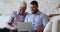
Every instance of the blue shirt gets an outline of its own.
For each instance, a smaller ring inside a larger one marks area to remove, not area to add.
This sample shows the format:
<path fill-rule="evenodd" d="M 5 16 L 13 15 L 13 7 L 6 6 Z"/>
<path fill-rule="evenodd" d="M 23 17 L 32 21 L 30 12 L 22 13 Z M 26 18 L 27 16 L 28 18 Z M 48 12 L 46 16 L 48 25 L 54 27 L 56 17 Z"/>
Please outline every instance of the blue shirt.
<path fill-rule="evenodd" d="M 41 12 L 37 12 L 39 13 L 33 14 L 31 13 L 26 16 L 25 21 L 26 22 L 32 22 L 32 25 L 33 29 L 37 29 L 35 28 L 42 26 L 46 26 L 46 25 L 48 22 L 48 16 Z"/>

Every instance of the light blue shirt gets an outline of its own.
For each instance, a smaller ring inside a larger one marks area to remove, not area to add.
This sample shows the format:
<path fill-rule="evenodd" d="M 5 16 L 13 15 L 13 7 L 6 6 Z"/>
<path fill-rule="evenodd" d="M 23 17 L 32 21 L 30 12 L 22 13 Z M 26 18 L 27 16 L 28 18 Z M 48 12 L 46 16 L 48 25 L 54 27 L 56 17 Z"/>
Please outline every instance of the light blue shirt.
<path fill-rule="evenodd" d="M 32 22 L 32 25 L 33 29 L 37 29 L 35 28 L 42 26 L 46 26 L 46 25 L 48 22 L 48 16 L 41 12 L 37 12 L 39 13 L 33 14 L 31 13 L 26 16 L 25 21 L 26 22 Z"/>

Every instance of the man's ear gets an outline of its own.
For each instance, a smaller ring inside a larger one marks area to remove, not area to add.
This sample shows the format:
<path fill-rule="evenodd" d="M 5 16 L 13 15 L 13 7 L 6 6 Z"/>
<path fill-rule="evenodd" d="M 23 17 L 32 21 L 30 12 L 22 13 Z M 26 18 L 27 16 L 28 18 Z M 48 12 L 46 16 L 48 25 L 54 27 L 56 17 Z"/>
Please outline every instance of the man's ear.
<path fill-rule="evenodd" d="M 39 7 L 38 5 L 37 8 Z"/>

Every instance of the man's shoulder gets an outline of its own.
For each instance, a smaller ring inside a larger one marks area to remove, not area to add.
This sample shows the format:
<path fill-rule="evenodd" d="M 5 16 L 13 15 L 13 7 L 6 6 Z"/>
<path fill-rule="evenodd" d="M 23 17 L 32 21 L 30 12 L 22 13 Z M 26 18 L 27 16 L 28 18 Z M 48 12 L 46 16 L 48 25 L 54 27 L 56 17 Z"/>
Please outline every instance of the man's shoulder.
<path fill-rule="evenodd" d="M 28 13 L 28 15 L 32 15 L 32 13 Z"/>
<path fill-rule="evenodd" d="M 40 13 L 42 17 L 47 16 L 48 18 L 48 15 L 44 14 L 46 13 L 41 12 Z"/>
<path fill-rule="evenodd" d="M 32 13 L 28 13 L 27 16 L 33 15 L 32 14 Z"/>

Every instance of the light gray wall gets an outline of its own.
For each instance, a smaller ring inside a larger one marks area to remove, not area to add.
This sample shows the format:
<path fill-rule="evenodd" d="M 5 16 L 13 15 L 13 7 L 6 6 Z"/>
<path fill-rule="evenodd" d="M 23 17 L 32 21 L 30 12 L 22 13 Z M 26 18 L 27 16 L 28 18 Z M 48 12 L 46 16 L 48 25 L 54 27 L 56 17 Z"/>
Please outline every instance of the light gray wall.
<path fill-rule="evenodd" d="M 33 0 L 0 0 L 0 13 L 3 15 L 7 15 L 11 12 L 17 10 L 18 10 L 18 6 L 20 5 L 20 2 L 25 1 L 26 1 L 28 5 L 27 10 L 27 12 L 30 12 L 30 7 L 29 9 L 30 2 Z M 58 10 L 56 8 L 59 3 L 60 5 L 60 0 L 35 0 L 38 1 L 39 5 L 39 10 L 44 13 L 48 15 L 54 13 L 58 13 L 56 11 Z"/>
<path fill-rule="evenodd" d="M 50 14 L 57 13 L 57 7 L 60 3 L 60 0 L 35 0 L 38 1 L 39 5 L 39 10 L 44 13 L 48 15 Z M 28 2 L 31 2 L 32 0 L 31 1 L 27 0 L 25 1 L 29 4 Z M 29 7 L 29 6 L 28 5 L 28 7 Z M 29 9 L 28 10 L 29 12 Z"/>

